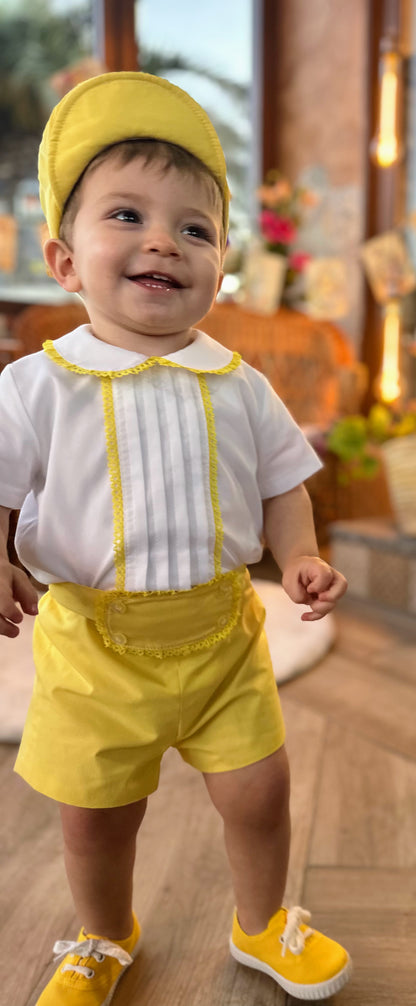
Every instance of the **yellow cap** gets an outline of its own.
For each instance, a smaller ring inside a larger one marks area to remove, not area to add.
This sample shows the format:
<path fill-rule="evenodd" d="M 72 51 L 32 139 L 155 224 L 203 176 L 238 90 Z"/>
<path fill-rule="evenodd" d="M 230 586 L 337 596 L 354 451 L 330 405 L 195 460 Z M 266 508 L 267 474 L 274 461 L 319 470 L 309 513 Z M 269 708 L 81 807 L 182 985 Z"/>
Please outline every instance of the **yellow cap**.
<path fill-rule="evenodd" d="M 153 138 L 174 143 L 184 148 L 201 160 L 216 178 L 223 194 L 224 215 L 224 233 L 227 234 L 229 197 L 225 159 L 216 131 L 204 110 L 184 91 L 165 79 L 145 73 L 125 71 L 103 74 L 83 82 L 70 91 L 54 108 L 44 131 L 39 152 L 39 180 L 41 205 L 46 217 L 51 237 L 57 237 L 65 203 L 78 179 L 92 159 L 105 147 L 132 138 Z"/>

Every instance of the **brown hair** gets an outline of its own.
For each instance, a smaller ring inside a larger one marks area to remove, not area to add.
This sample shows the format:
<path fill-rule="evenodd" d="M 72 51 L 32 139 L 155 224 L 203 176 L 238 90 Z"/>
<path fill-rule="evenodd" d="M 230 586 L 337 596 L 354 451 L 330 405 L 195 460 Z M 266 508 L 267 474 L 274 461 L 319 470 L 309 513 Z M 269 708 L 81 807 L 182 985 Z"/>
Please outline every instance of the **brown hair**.
<path fill-rule="evenodd" d="M 89 163 L 77 181 L 64 205 L 58 236 L 68 244 L 70 243 L 73 225 L 80 206 L 82 183 L 86 176 L 106 160 L 112 157 L 118 158 L 124 166 L 137 158 L 143 158 L 145 165 L 159 163 L 165 174 L 172 167 L 180 171 L 205 182 L 207 191 L 210 195 L 214 204 L 218 204 L 223 208 L 223 198 L 221 188 L 216 178 L 203 162 L 184 148 L 175 144 L 150 138 L 140 138 L 123 141 L 103 148 Z M 224 251 L 226 240 L 223 225 L 221 225 L 221 246 Z"/>

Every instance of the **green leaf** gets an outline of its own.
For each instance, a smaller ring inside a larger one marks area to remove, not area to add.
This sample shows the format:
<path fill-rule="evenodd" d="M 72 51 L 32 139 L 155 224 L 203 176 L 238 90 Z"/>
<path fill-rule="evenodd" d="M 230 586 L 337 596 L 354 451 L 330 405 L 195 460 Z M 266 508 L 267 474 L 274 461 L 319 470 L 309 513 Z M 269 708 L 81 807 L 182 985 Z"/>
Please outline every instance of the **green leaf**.
<path fill-rule="evenodd" d="M 380 466 L 379 460 L 375 456 L 369 455 L 364 455 L 359 465 L 355 471 L 355 477 L 367 479 L 372 479 L 378 473 Z"/>
<path fill-rule="evenodd" d="M 356 415 L 340 420 L 333 427 L 328 436 L 328 447 L 334 453 L 343 461 L 349 461 L 361 457 L 365 448 L 367 436 L 367 426 L 366 419 L 362 416 Z"/>

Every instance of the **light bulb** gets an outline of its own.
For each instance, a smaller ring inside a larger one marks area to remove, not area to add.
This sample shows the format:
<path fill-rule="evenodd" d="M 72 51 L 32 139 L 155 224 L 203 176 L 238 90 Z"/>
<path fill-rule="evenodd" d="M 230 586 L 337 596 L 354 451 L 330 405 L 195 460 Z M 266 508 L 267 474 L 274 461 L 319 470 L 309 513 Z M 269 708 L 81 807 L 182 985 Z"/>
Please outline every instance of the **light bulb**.
<path fill-rule="evenodd" d="M 383 168 L 387 168 L 398 162 L 401 155 L 400 130 L 401 73 L 402 65 L 402 58 L 398 52 L 390 50 L 381 54 L 380 62 L 379 78 L 380 82 L 376 134 L 370 145 L 370 151 L 372 158 L 377 165 Z"/>
<path fill-rule="evenodd" d="M 400 365 L 400 332 L 401 328 L 400 305 L 398 301 L 390 301 L 385 308 L 383 332 L 383 355 L 380 375 L 376 383 L 378 397 L 388 405 L 396 401 L 402 396 L 402 387 Z"/>

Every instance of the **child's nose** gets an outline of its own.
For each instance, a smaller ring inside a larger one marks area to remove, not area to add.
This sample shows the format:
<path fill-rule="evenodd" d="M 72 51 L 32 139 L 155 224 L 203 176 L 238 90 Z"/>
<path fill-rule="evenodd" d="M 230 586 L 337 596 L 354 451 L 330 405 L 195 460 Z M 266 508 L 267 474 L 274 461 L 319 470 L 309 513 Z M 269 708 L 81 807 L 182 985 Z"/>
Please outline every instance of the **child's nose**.
<path fill-rule="evenodd" d="M 143 250 L 147 252 L 156 252 L 162 255 L 180 255 L 179 246 L 173 235 L 166 229 L 162 227 L 153 227 L 144 235 L 143 242 Z"/>

